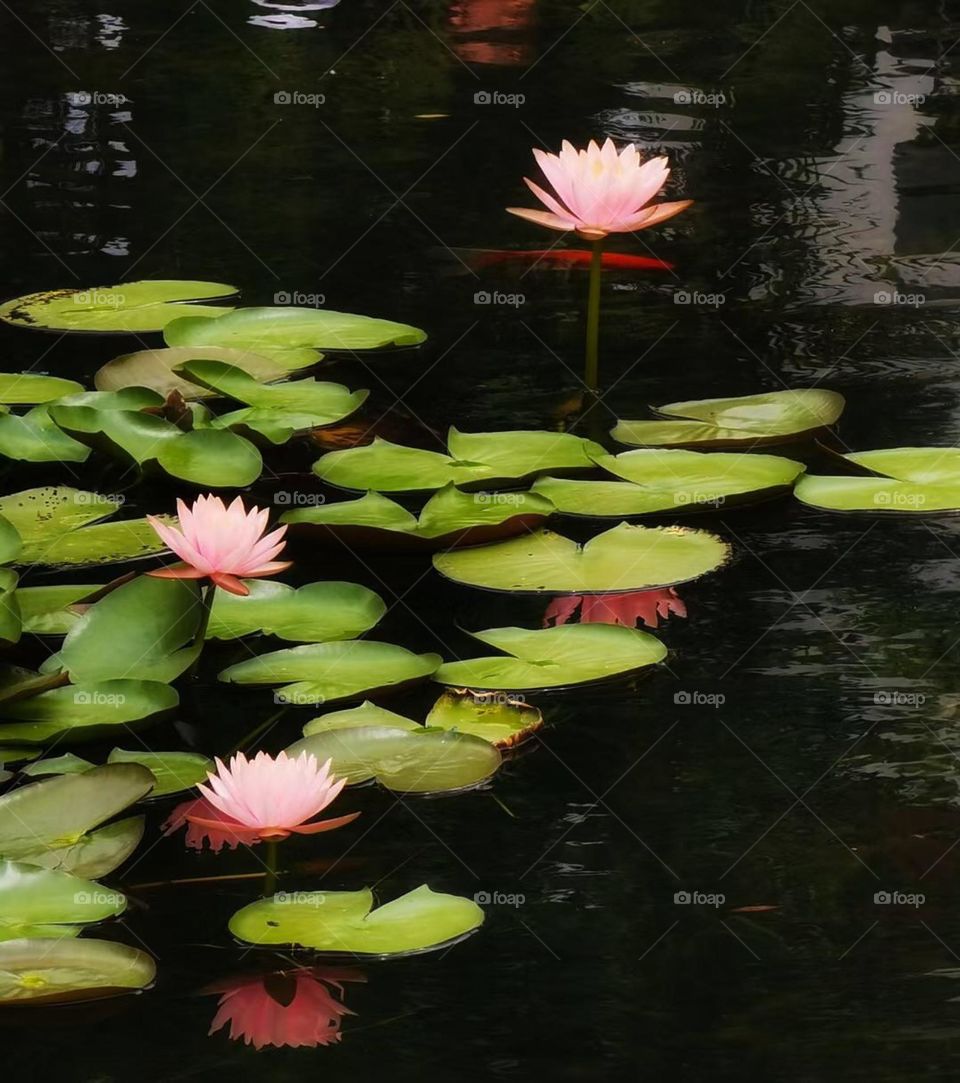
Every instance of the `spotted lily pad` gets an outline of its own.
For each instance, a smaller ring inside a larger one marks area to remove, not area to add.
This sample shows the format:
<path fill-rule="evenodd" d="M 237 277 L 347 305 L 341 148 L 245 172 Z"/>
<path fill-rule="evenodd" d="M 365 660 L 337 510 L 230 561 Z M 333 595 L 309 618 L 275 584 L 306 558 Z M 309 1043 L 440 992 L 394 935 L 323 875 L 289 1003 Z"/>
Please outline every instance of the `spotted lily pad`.
<path fill-rule="evenodd" d="M 48 402 L 71 394 L 83 391 L 83 386 L 72 380 L 29 372 L 21 373 L 0 373 L 0 404 L 13 405 L 31 405 Z"/>
<path fill-rule="evenodd" d="M 584 473 L 596 469 L 591 454 L 604 454 L 602 447 L 569 433 L 527 430 L 485 433 L 462 433 L 451 427 L 448 436 L 448 454 L 399 445 L 377 437 L 369 445 L 328 453 L 314 464 L 314 473 L 327 483 L 347 489 L 387 492 L 415 492 L 436 490 L 450 484 L 472 489 L 519 483 L 543 473 Z"/>
<path fill-rule="evenodd" d="M 501 651 L 502 655 L 477 658 L 443 664 L 433 676 L 438 683 L 474 690 L 500 690 L 527 691 L 571 686 L 630 674 L 662 661 L 668 652 L 658 639 L 646 632 L 624 626 L 598 623 L 588 623 L 534 630 L 512 627 L 498 628 L 474 633 L 475 638 Z"/>
<path fill-rule="evenodd" d="M 637 446 L 689 446 L 734 447 L 740 445 L 775 444 L 809 437 L 835 423 L 844 409 L 845 401 L 839 393 L 821 389 L 789 389 L 748 396 L 674 402 L 655 408 L 656 412 L 671 420 L 620 420 L 610 434 L 621 443 Z"/>
<path fill-rule="evenodd" d="M 546 530 L 497 543 L 433 555 L 434 567 L 446 577 L 460 583 L 494 591 L 563 594 L 625 593 L 684 583 L 719 568 L 730 558 L 730 547 L 723 539 L 705 531 L 673 526 L 652 528 L 622 523 L 580 545 L 566 537 Z"/>
<path fill-rule="evenodd" d="M 0 305 L 0 319 L 19 327 L 46 331 L 112 333 L 147 333 L 161 330 L 171 321 L 187 314 L 195 318 L 211 318 L 233 311 L 227 307 L 195 305 L 186 302 L 225 299 L 238 293 L 234 287 L 219 283 L 195 281 L 153 280 L 124 283 L 114 286 L 96 286 L 81 290 L 65 289 L 44 291 L 20 297 Z"/>
<path fill-rule="evenodd" d="M 108 890 L 100 884 L 65 872 L 0 859 L 0 942 L 23 937 L 53 937 L 77 935 L 83 926 L 119 915 L 126 907 L 126 898 L 122 893 Z"/>
<path fill-rule="evenodd" d="M 146 767 L 154 777 L 155 783 L 149 795 L 153 799 L 190 789 L 205 781 L 214 764 L 208 757 L 195 753 L 179 751 L 157 752 L 144 749 L 131 751 L 115 748 L 109 754 L 108 763 L 135 763 Z"/>
<path fill-rule="evenodd" d="M 272 580 L 250 580 L 244 582 L 250 592 L 246 597 L 217 591 L 207 633 L 207 638 L 232 639 L 247 635 L 261 633 L 287 640 L 310 643 L 352 639 L 371 629 L 386 612 L 386 605 L 377 594 L 357 584 L 329 581 L 308 584 L 297 589 Z"/>
<path fill-rule="evenodd" d="M 471 899 L 434 892 L 425 884 L 401 897 L 375 909 L 371 889 L 354 892 L 298 892 L 291 896 L 283 893 L 250 904 L 234 914 L 229 923 L 230 932 L 240 940 L 257 945 L 290 945 L 324 951 L 382 957 L 418 953 L 449 945 L 480 927 L 484 919 L 484 911 Z"/>
<path fill-rule="evenodd" d="M 301 307 L 244 307 L 216 319 L 204 318 L 205 314 L 189 315 L 165 327 L 166 345 L 176 347 L 219 346 L 260 351 L 267 347 L 284 348 L 307 348 L 356 351 L 391 346 L 418 345 L 427 339 L 424 332 L 408 325 L 359 315 Z"/>
<path fill-rule="evenodd" d="M 149 986 L 155 979 L 156 967 L 152 957 L 142 950 L 120 943 L 87 938 L 51 940 L 39 938 L 21 938 L 0 943 L 0 1005 L 38 1006 L 105 998 L 135 991 Z"/>
<path fill-rule="evenodd" d="M 437 654 L 415 654 L 399 646 L 367 640 L 310 644 L 256 656 L 229 667 L 220 673 L 220 680 L 230 683 L 262 685 L 284 685 L 274 693 L 279 702 L 309 705 L 347 700 L 365 694 L 400 689 L 424 680 L 435 672 L 443 660 Z"/>

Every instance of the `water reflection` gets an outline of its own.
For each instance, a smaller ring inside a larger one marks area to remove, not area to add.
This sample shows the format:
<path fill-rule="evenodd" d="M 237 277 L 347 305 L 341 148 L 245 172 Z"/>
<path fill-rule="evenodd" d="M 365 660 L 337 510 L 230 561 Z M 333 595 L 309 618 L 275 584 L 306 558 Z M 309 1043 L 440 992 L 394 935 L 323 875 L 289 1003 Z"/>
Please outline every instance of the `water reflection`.
<path fill-rule="evenodd" d="M 294 2 L 273 2 L 273 0 L 253 0 L 253 3 L 262 8 L 269 9 L 271 14 L 250 16 L 249 24 L 263 28 L 284 30 L 317 28 L 320 24 L 315 19 L 308 17 L 303 13 L 326 10 L 335 7 L 341 0 L 304 0 L 300 3 Z"/>
<path fill-rule="evenodd" d="M 453 35 L 453 47 L 457 56 L 466 63 L 493 64 L 504 66 L 515 66 L 529 63 L 532 53 L 531 42 L 521 36 L 531 28 L 537 0 L 460 0 L 450 11 L 449 22 Z"/>
<path fill-rule="evenodd" d="M 667 620 L 670 616 L 687 617 L 687 608 L 673 587 L 640 592 L 600 595 L 563 595 L 552 600 L 545 611 L 543 621 L 544 627 L 562 625 L 570 622 L 579 608 L 579 623 L 607 623 L 636 627 L 641 623 L 651 628 L 656 628 L 661 620 Z"/>

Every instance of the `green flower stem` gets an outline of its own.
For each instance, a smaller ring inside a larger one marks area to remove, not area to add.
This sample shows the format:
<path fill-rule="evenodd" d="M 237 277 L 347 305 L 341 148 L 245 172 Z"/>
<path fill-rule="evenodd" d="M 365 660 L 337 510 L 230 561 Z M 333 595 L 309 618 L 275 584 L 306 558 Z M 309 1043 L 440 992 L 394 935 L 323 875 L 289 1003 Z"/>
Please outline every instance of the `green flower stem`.
<path fill-rule="evenodd" d="M 589 390 L 597 391 L 599 381 L 599 341 L 600 295 L 603 239 L 598 239 L 593 242 L 592 258 L 591 260 L 587 311 L 586 348 L 585 373 L 584 382 Z"/>
<path fill-rule="evenodd" d="M 203 591 L 201 601 L 201 613 L 200 622 L 192 646 L 201 648 L 196 658 L 187 671 L 187 676 L 194 676 L 198 668 L 211 616 L 216 589 L 216 585 L 211 582 Z"/>

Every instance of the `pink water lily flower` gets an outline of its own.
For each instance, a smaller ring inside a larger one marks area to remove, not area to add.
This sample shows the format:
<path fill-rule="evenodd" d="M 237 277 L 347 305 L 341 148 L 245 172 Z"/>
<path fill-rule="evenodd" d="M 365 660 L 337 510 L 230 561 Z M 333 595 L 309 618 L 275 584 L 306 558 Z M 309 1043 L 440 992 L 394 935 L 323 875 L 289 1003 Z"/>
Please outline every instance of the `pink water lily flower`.
<path fill-rule="evenodd" d="M 249 761 L 243 753 L 235 753 L 227 766 L 217 757 L 216 772 L 208 773 L 207 784 L 199 784 L 198 789 L 216 814 L 208 817 L 202 807 L 195 807 L 185 813 L 187 821 L 223 837 L 249 843 L 265 840 L 282 840 L 292 833 L 311 834 L 332 830 L 353 821 L 359 813 L 311 823 L 306 822 L 333 802 L 344 787 L 347 779 L 334 777 L 330 770 L 330 759 L 320 766 L 314 755 L 304 752 L 294 759 L 282 751 L 275 758 L 262 751 Z"/>
<path fill-rule="evenodd" d="M 199 496 L 191 508 L 178 498 L 177 507 L 180 529 L 166 525 L 150 515 L 147 519 L 160 538 L 185 563 L 151 571 L 149 575 L 165 578 L 197 579 L 208 578 L 217 586 L 237 595 L 246 595 L 250 592 L 240 579 L 271 576 L 287 569 L 292 564 L 273 560 L 284 548 L 286 525 L 266 535 L 269 510 L 254 508 L 248 511 L 238 496 L 228 507 L 218 496 Z"/>
<path fill-rule="evenodd" d="M 509 207 L 508 212 L 549 228 L 561 231 L 575 230 L 586 239 L 598 240 L 610 233 L 632 232 L 661 223 L 686 209 L 693 200 L 657 203 L 650 202 L 664 186 L 670 173 L 665 156 L 642 161 L 635 145 L 629 144 L 619 152 L 609 137 L 602 147 L 592 140 L 586 150 L 578 150 L 565 140 L 559 155 L 547 153 L 535 148 L 532 152 L 555 193 L 548 192 L 528 178 L 523 178 L 531 190 L 549 211 Z"/>

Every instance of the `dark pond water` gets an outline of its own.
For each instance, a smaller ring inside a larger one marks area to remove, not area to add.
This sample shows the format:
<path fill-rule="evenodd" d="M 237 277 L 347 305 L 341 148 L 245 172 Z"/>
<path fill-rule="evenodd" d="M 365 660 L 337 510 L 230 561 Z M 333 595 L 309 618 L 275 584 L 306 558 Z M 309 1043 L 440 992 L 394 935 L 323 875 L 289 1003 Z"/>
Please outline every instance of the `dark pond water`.
<path fill-rule="evenodd" d="M 336 379 L 373 389 L 370 418 L 443 430 L 564 426 L 577 405 L 582 344 L 583 274 L 507 262 L 479 271 L 466 249 L 543 249 L 556 239 L 503 212 L 524 202 L 531 148 L 608 135 L 672 157 L 673 188 L 698 204 L 666 228 L 615 247 L 674 261 L 675 271 L 605 275 L 602 353 L 604 404 L 614 415 L 642 416 L 645 403 L 820 384 L 849 397 L 840 435 L 847 448 L 954 443 L 960 438 L 960 69 L 960 3 L 500 0 L 108 2 L 16 0 L 0 6 L 0 294 L 159 276 L 235 281 L 254 305 L 299 293 L 333 308 L 401 319 L 430 331 L 423 350 L 337 364 Z M 155 953 L 160 975 L 153 990 L 87 1011 L 3 1016 L 5 1059 L 11 1077 L 77 1080 L 309 1079 L 952 1079 L 960 1058 L 960 913 L 960 737 L 956 717 L 960 529 L 956 520 L 882 521 L 832 517 L 783 501 L 707 521 L 737 548 L 732 566 L 681 591 L 689 613 L 662 626 L 670 663 L 650 679 L 537 699 L 549 719 L 541 741 L 506 766 L 493 791 L 438 801 L 398 801 L 368 789 L 354 796 L 362 819 L 335 835 L 291 843 L 284 858 L 297 888 L 376 886 L 385 900 L 426 881 L 439 890 L 515 897 L 490 908 L 484 930 L 448 952 L 353 968 L 339 1045 L 259 1052 L 210 1029 L 218 996 L 203 991 L 270 965 L 231 944 L 225 920 L 257 891 L 250 883 L 148 886 L 252 870 L 248 854 L 197 855 L 158 835 L 159 809 L 138 855 L 118 878 L 136 904 L 111 935 Z M 390 603 L 381 638 L 462 658 L 472 649 L 459 628 L 540 621 L 536 606 L 447 588 L 421 563 L 300 553 L 297 577 L 346 577 L 378 589 Z M 211 680 L 230 649 L 221 648 L 185 697 L 179 726 L 147 738 L 224 752 L 274 709 L 268 695 L 227 694 Z M 85 379 L 128 344 L 4 333 L 3 370 L 32 367 Z M 266 739 L 273 750 L 288 744 L 305 718 L 293 710 Z M 27 467 L 7 472 L 4 492 L 48 480 Z M 170 490 L 131 492 L 140 509 L 167 509 Z M 919 906 L 875 903 L 876 892 L 923 895 Z M 675 903 L 680 891 L 723 896 L 718 906 Z M 413 714 L 431 700 L 420 691 L 390 706 Z M 305 472 L 312 456 L 300 449 L 283 468 Z M 478 304 L 477 293 L 512 295 L 516 303 Z"/>

